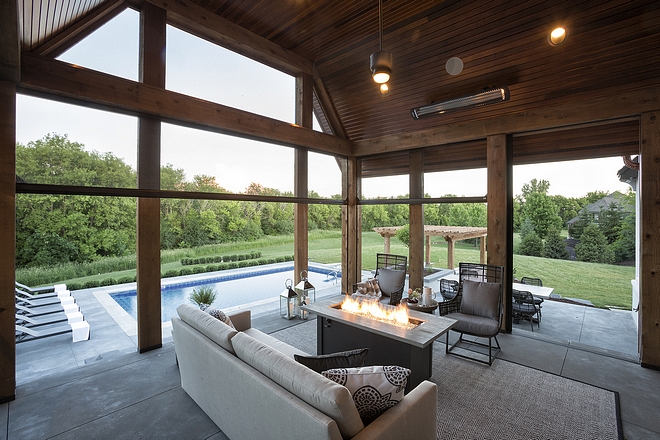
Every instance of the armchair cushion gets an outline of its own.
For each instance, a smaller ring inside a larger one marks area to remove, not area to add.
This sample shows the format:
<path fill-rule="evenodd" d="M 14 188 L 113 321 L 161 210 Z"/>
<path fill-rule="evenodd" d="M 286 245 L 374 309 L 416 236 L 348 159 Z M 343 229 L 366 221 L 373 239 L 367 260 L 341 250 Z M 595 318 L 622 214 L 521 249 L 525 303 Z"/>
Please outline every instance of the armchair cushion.
<path fill-rule="evenodd" d="M 479 316 L 497 320 L 499 319 L 499 295 L 501 286 L 500 283 L 480 282 L 465 280 L 463 283 L 463 289 L 460 313 Z"/>
<path fill-rule="evenodd" d="M 396 270 L 384 268 L 378 269 L 378 283 L 380 287 L 381 292 L 383 296 L 391 296 L 392 293 L 396 293 L 398 290 L 402 289 L 405 283 L 405 270 Z"/>
<path fill-rule="evenodd" d="M 457 320 L 457 323 L 451 329 L 458 332 L 481 336 L 485 337 L 494 336 L 499 333 L 499 322 L 498 320 L 475 315 L 460 313 L 452 313 L 450 317 Z"/>

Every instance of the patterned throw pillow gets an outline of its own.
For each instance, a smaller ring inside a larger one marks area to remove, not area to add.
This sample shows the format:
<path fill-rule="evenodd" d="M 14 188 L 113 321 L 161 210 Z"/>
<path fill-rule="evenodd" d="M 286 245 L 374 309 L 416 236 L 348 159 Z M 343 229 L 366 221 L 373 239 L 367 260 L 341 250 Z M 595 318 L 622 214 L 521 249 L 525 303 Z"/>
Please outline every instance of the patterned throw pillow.
<path fill-rule="evenodd" d="M 333 369 L 322 372 L 324 376 L 348 388 L 352 396 L 357 409 L 364 424 L 367 425 L 403 399 L 404 392 L 411 370 L 398 366 L 370 366 L 358 368 L 347 368 Z"/>
<path fill-rule="evenodd" d="M 205 312 L 231 327 L 235 328 L 230 318 L 222 311 L 205 304 L 201 304 L 200 309 Z"/>

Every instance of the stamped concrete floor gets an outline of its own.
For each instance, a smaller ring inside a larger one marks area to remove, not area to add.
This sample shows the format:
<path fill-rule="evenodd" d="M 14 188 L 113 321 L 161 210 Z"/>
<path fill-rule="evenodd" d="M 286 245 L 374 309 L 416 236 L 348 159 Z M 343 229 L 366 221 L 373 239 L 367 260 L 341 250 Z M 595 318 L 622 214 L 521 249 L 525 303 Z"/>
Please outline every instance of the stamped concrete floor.
<path fill-rule="evenodd" d="M 135 336 L 128 336 L 91 293 L 77 292 L 76 298 L 92 328 L 90 341 L 71 343 L 70 336 L 64 335 L 19 344 L 17 350 L 17 389 L 15 401 L 0 405 L 0 423 L 7 428 L 0 430 L 0 439 L 160 439 L 225 439 L 224 435 L 181 389 L 169 329 L 164 328 L 163 347 L 144 354 L 136 354 Z M 660 371 L 639 367 L 636 353 L 636 334 L 630 313 L 594 309 L 545 301 L 540 329 L 535 326 L 532 334 L 528 321 L 517 325 L 512 333 L 498 336 L 502 349 L 497 361 L 510 361 L 619 392 L 625 439 L 660 439 L 660 419 L 656 416 L 660 403 Z M 270 305 L 263 304 L 253 318 L 253 326 L 269 333 L 301 321 L 280 319 L 275 302 Z"/>

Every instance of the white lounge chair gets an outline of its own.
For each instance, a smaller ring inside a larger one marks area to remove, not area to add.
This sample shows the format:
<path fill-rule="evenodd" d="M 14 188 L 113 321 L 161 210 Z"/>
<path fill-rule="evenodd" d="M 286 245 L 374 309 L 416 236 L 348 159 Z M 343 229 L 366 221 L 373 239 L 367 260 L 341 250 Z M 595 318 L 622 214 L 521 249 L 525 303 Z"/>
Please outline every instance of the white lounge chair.
<path fill-rule="evenodd" d="M 42 327 L 40 328 L 27 327 L 20 325 L 16 325 L 16 341 L 17 343 L 68 333 L 72 333 L 73 342 L 83 341 L 89 339 L 90 327 L 89 323 L 85 321 L 60 326 L 47 328 Z"/>

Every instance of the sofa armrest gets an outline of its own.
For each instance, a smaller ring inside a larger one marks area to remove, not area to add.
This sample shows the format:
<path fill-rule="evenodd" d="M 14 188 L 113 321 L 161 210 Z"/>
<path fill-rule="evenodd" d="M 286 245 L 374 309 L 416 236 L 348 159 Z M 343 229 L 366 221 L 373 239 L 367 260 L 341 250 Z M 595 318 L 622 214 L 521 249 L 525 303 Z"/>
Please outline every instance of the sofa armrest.
<path fill-rule="evenodd" d="M 396 405 L 388 410 L 358 433 L 352 440 L 362 440 L 371 439 L 386 440 L 390 439 L 397 440 L 408 438 L 419 440 L 435 440 L 437 436 L 437 385 L 429 381 L 424 381 L 412 390 Z"/>
<path fill-rule="evenodd" d="M 251 310 L 242 310 L 244 311 L 239 311 L 232 313 L 227 313 L 227 315 L 231 320 L 236 330 L 240 331 L 244 331 L 251 328 Z"/>

